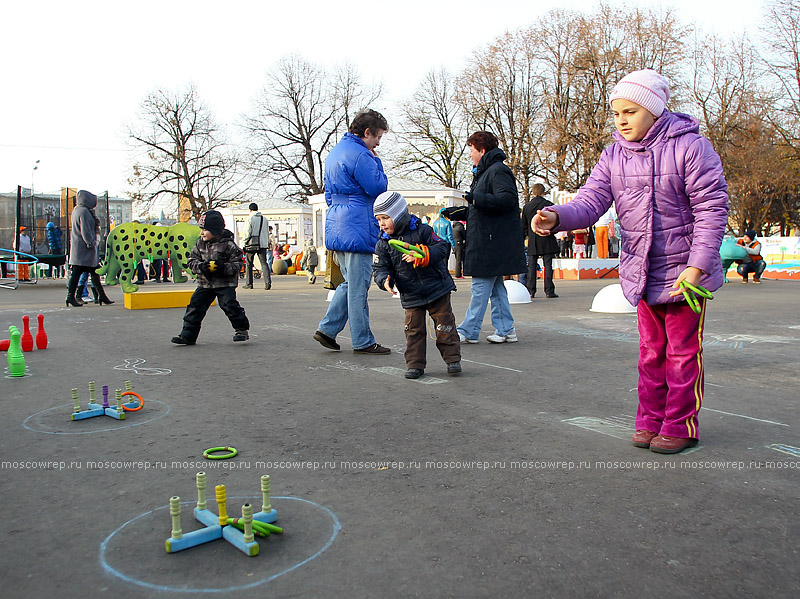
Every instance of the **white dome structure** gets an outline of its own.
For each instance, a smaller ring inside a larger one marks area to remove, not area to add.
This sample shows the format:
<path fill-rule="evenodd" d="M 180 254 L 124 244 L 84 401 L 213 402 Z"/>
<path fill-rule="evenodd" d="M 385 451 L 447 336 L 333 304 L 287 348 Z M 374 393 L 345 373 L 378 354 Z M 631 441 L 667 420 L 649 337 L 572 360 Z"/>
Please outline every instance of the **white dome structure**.
<path fill-rule="evenodd" d="M 636 308 L 630 304 L 623 294 L 621 285 L 618 283 L 609 285 L 598 291 L 594 297 L 590 311 L 594 312 L 611 313 L 636 313 Z"/>
<path fill-rule="evenodd" d="M 509 304 L 518 304 L 531 303 L 530 293 L 526 287 L 517 281 L 511 280 L 504 280 L 504 284 L 508 295 Z"/>

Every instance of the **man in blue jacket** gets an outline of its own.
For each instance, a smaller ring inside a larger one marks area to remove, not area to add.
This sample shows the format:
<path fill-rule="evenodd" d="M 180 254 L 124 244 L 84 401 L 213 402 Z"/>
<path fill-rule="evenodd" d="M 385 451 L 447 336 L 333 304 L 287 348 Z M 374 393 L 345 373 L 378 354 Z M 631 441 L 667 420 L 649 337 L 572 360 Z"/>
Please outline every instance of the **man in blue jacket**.
<path fill-rule="evenodd" d="M 375 151 L 388 127 L 386 119 L 375 110 L 366 110 L 356 115 L 344 137 L 331 151 L 326 160 L 324 177 L 326 202 L 328 206 L 325 229 L 326 249 L 333 251 L 344 280 L 336 289 L 327 311 L 313 337 L 326 348 L 337 351 L 341 349 L 335 338 L 349 321 L 353 351 L 357 353 L 380 355 L 390 354 L 390 349 L 377 344 L 370 329 L 367 297 L 372 275 L 373 255 L 379 235 L 379 227 L 373 212 L 373 205 L 377 196 L 387 190 L 387 180 L 382 164 Z"/>

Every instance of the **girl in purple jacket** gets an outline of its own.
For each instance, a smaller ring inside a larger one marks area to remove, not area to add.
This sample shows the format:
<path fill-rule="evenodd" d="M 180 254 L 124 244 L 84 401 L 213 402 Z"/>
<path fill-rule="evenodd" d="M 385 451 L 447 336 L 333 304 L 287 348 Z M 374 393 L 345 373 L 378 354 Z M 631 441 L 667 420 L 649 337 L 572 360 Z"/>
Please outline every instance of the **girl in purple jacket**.
<path fill-rule="evenodd" d="M 590 176 L 571 203 L 542 210 L 533 218 L 534 231 L 541 235 L 589 227 L 614 204 L 624 234 L 620 255 L 619 275 L 624 296 L 637 308 L 640 339 L 638 396 L 639 400 L 633 444 L 660 453 L 677 453 L 698 444 L 698 413 L 702 404 L 704 377 L 702 343 L 706 300 L 700 299 L 699 315 L 685 302 L 680 285 L 682 281 L 714 291 L 723 285 L 723 275 L 719 250 L 727 222 L 728 198 L 721 160 L 707 139 L 699 135 L 698 121 L 687 115 L 664 110 L 670 94 L 667 80 L 653 70 L 639 70 L 624 77 L 611 92 L 610 101 L 615 121 L 614 143 L 605 149 Z"/>

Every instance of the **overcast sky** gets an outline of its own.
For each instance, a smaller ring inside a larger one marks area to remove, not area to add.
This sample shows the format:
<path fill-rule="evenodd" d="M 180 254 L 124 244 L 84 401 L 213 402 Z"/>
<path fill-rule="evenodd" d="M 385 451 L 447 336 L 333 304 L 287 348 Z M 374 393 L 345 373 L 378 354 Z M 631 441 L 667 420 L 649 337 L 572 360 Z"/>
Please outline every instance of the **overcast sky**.
<path fill-rule="evenodd" d="M 157 88 L 175 89 L 192 81 L 220 123 L 231 124 L 247 111 L 264 81 L 265 71 L 281 57 L 294 51 L 309 61 L 329 66 L 346 60 L 356 65 L 365 81 L 382 81 L 386 93 L 379 110 L 410 96 L 426 72 L 443 66 L 454 73 L 462 68 L 474 49 L 484 46 L 505 31 L 530 24 L 550 10 L 558 7 L 589 12 L 598 5 L 595 0 L 422 0 L 355 2 L 323 0 L 213 0 L 139 0 L 125 3 L 109 1 L 18 0 L 5 3 L 3 10 L 3 55 L 0 59 L 0 192 L 33 185 L 37 192 L 57 192 L 63 185 L 124 196 L 132 159 L 126 144 L 126 124 L 134 121 L 143 97 Z M 681 19 L 725 36 L 746 32 L 754 35 L 762 16 L 763 0 L 661 0 L 660 5 L 677 8 Z M 612 6 L 634 6 L 633 0 L 609 0 Z"/>

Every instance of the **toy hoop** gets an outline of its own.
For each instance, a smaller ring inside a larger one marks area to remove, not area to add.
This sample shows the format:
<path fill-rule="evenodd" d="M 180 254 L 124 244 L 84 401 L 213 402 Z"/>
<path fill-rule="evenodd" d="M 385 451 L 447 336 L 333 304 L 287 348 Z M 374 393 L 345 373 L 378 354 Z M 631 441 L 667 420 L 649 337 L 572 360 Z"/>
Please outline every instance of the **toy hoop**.
<path fill-rule="evenodd" d="M 124 411 L 134 412 L 141 410 L 144 406 L 144 402 L 142 397 L 138 393 L 131 391 L 126 391 L 120 395 L 124 396 L 128 395 L 137 397 L 139 401 L 139 406 L 135 408 L 128 408 L 123 403 L 122 407 Z"/>
<path fill-rule="evenodd" d="M 700 314 L 701 308 L 696 296 L 698 295 L 703 298 L 711 300 L 714 299 L 713 294 L 701 286 L 695 286 L 683 279 L 680 284 L 684 296 L 689 306 L 696 314 Z"/>
<path fill-rule="evenodd" d="M 388 242 L 390 246 L 405 254 L 410 255 L 415 258 L 424 259 L 425 255 L 420 248 L 412 244 L 391 238 Z"/>
<path fill-rule="evenodd" d="M 221 459 L 228 459 L 234 457 L 239 454 L 236 448 L 228 446 L 224 447 L 216 447 L 207 449 L 203 453 L 203 457 L 207 459 L 212 459 L 216 460 Z M 221 451 L 226 451 L 230 452 L 226 454 L 212 455 L 213 454 Z"/>

